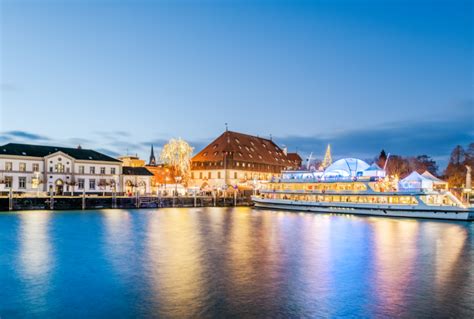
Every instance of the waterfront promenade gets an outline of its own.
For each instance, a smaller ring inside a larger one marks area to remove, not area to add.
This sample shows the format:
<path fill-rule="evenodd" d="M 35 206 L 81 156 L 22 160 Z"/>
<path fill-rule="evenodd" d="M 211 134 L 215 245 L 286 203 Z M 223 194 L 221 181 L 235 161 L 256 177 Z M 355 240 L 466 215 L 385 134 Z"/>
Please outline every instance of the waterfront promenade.
<path fill-rule="evenodd" d="M 252 205 L 250 198 L 246 196 L 171 196 L 146 195 L 142 196 L 92 196 L 0 196 L 0 212 L 5 211 L 34 210 L 63 210 L 80 209 L 84 210 L 89 209 L 122 208 L 152 208 L 175 207 L 218 207 L 241 206 L 248 206 Z"/>

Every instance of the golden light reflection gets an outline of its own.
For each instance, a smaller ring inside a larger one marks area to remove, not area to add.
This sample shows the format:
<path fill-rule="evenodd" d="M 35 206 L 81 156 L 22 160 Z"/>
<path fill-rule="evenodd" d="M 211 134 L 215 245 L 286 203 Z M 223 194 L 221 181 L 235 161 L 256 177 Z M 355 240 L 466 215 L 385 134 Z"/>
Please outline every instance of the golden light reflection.
<path fill-rule="evenodd" d="M 406 289 L 409 289 L 409 283 L 414 277 L 413 273 L 417 271 L 414 267 L 417 254 L 417 242 L 416 238 L 419 230 L 419 225 L 418 221 L 405 220 L 377 219 L 372 223 L 374 231 L 375 267 L 375 289 L 386 310 L 394 315 L 400 313 L 400 308 L 407 304 L 406 295 Z"/>
<path fill-rule="evenodd" d="M 148 226 L 147 248 L 149 259 L 148 270 L 152 275 L 152 283 L 154 291 L 159 298 L 159 308 L 166 316 L 180 318 L 195 315 L 205 302 L 201 300 L 209 293 L 204 292 L 206 280 L 203 267 L 203 249 L 200 236 L 196 230 L 199 226 L 197 212 L 191 209 L 161 209 L 159 213 L 151 217 Z M 161 294 L 164 290 L 167 294 Z M 163 227 L 164 223 L 168 227 Z"/>
<path fill-rule="evenodd" d="M 443 293 L 447 290 L 446 285 L 450 284 L 453 274 L 456 270 L 456 267 L 468 237 L 466 229 L 457 225 L 450 225 L 442 224 L 442 229 L 438 229 L 437 232 L 439 237 L 436 241 L 435 246 L 435 253 L 436 289 L 438 293 Z"/>

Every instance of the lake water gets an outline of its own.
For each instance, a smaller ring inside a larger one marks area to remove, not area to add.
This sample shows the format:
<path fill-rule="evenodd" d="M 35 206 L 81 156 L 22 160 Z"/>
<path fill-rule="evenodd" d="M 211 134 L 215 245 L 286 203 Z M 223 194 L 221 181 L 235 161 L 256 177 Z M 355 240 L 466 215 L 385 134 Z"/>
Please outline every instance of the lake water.
<path fill-rule="evenodd" d="M 159 317 L 163 318 L 254 317 L 284 318 L 319 317 L 449 317 L 474 317 L 474 223 L 351 216 L 254 210 L 250 208 L 170 208 L 171 209 L 0 213 L 0 318 L 114 318 Z"/>

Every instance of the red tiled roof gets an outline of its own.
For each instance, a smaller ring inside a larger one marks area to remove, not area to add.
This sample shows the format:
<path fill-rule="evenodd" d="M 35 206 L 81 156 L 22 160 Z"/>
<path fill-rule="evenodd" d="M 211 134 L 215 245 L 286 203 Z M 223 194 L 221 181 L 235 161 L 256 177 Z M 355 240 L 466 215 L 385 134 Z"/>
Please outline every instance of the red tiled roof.
<path fill-rule="evenodd" d="M 288 159 L 294 162 L 302 162 L 302 159 L 298 153 L 288 153 L 287 156 Z"/>
<path fill-rule="evenodd" d="M 249 135 L 230 131 L 226 131 L 192 158 L 192 162 L 216 162 L 224 160 L 224 152 L 232 152 L 234 160 L 239 161 L 282 166 L 288 166 L 293 164 L 293 161 L 288 159 L 281 148 L 272 141 L 272 140 Z"/>

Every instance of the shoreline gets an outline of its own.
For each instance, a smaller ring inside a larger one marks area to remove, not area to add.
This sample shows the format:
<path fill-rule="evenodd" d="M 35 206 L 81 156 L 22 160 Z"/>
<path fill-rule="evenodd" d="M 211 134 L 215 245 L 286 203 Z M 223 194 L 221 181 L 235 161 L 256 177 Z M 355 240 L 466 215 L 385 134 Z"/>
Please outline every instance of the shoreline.
<path fill-rule="evenodd" d="M 223 197 L 201 196 L 178 196 L 174 197 L 140 196 L 135 197 L 125 196 L 58 196 L 28 197 L 24 196 L 11 198 L 2 196 L 0 199 L 0 212 L 36 210 L 81 210 L 104 209 L 129 209 L 177 207 L 224 207 L 253 206 L 249 197 Z"/>

